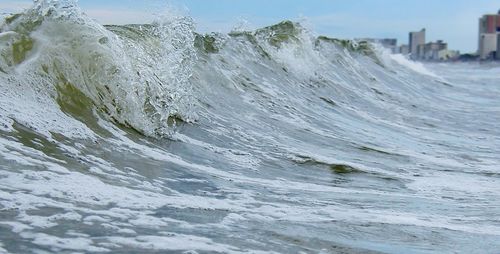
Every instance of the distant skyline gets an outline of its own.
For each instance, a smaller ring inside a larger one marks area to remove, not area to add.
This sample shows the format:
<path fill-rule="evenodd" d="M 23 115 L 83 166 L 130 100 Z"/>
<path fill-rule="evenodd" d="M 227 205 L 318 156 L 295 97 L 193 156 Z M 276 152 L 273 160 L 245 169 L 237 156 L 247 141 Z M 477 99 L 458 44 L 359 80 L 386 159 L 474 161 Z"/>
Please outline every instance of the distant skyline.
<path fill-rule="evenodd" d="M 141 1 L 125 0 L 110 0 L 106 1 L 92 0 L 80 0 L 79 4 L 88 15 L 104 24 L 144 23 L 149 21 L 169 5 L 181 10 L 192 17 L 197 22 L 197 30 L 201 32 L 227 32 L 241 23 L 245 23 L 245 28 L 253 29 L 273 24 L 286 19 L 303 22 L 317 34 L 341 38 L 361 38 L 365 37 L 382 38 L 398 38 L 398 44 L 408 44 L 408 32 L 427 28 L 427 41 L 443 40 L 448 43 L 449 49 L 457 49 L 464 53 L 477 51 L 478 19 L 484 14 L 497 13 L 500 8 L 500 0 L 443 0 L 439 1 L 423 0 L 358 0 L 354 1 L 336 0 L 219 0 L 145 0 Z M 0 12 L 15 12 L 30 6 L 33 1 L 25 0 L 3 0 L 0 4 Z"/>

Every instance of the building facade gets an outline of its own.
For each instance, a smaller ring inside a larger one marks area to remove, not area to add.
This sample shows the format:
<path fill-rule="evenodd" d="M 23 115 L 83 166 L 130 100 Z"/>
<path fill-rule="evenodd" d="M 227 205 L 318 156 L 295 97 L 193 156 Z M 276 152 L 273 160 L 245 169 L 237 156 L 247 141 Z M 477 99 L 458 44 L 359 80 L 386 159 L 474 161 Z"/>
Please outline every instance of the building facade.
<path fill-rule="evenodd" d="M 497 46 L 498 34 L 492 33 L 482 33 L 480 37 L 480 43 L 479 56 L 481 60 L 490 60 L 494 58 L 497 51 Z"/>
<path fill-rule="evenodd" d="M 483 15 L 479 20 L 478 48 L 478 53 L 481 59 L 489 59 L 497 53 L 495 52 L 499 52 L 497 48 L 498 44 L 498 34 L 500 34 L 500 10 L 497 14 L 493 14 Z"/>
<path fill-rule="evenodd" d="M 447 50 L 447 43 L 445 43 L 441 40 L 437 40 L 439 41 L 426 43 L 423 47 L 423 51 L 419 57 L 419 59 L 431 61 L 437 61 L 441 60 L 439 52 L 445 50 Z"/>
<path fill-rule="evenodd" d="M 415 60 L 420 58 L 418 57 L 423 54 L 423 48 L 419 45 L 424 45 L 425 43 L 425 32 L 426 32 L 425 28 L 420 31 L 416 32 L 410 32 L 409 35 L 409 48 L 410 58 Z"/>
<path fill-rule="evenodd" d="M 413 55 L 413 59 L 418 60 L 423 60 L 425 57 L 425 44 L 420 44 L 417 46 L 417 50 L 415 55 Z"/>
<path fill-rule="evenodd" d="M 398 53 L 404 55 L 408 55 L 409 53 L 409 46 L 406 44 L 402 44 L 398 49 Z"/>

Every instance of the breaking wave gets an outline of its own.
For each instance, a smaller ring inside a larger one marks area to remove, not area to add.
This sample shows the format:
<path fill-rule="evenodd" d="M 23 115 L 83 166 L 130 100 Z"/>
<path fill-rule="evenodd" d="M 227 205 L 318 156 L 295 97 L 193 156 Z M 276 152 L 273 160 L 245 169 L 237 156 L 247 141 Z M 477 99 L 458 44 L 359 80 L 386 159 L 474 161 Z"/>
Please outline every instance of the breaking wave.
<path fill-rule="evenodd" d="M 198 34 L 190 17 L 168 13 L 150 24 L 102 26 L 80 10 L 75 1 L 39 0 L 22 13 L 3 16 L 0 26 L 0 252 L 103 252 L 266 253 L 417 253 L 495 251 L 499 249 L 498 201 L 500 134 L 497 124 L 500 120 L 498 68 L 471 64 L 418 64 L 403 57 L 391 55 L 379 46 L 365 42 L 314 36 L 299 23 L 287 21 L 252 31 Z"/>
<path fill-rule="evenodd" d="M 71 1 L 37 1 L 33 7 L 24 13 L 7 17 L 2 26 L 2 60 L 0 68 L 4 82 L 17 87 L 13 92 L 19 97 L 25 98 L 25 94 L 17 94 L 31 92 L 34 100 L 42 105 L 30 105 L 59 115 L 59 109 L 75 118 L 83 117 L 79 111 L 88 111 L 93 107 L 114 122 L 133 128 L 147 135 L 163 135 L 168 133 L 176 118 L 189 122 L 195 119 L 190 109 L 192 102 L 189 80 L 196 57 L 194 46 L 193 21 L 189 18 L 178 16 L 166 17 L 150 25 L 111 27 L 105 28 L 89 18 Z M 50 131 L 54 128 L 63 129 L 68 126 L 49 126 L 35 117 L 28 119 L 18 119 L 27 116 L 26 112 L 8 114 L 15 120 L 44 131 Z M 6 93 L 1 100 L 11 104 L 5 106 L 8 111 L 18 110 L 17 104 L 21 101 L 6 99 L 17 96 Z"/>

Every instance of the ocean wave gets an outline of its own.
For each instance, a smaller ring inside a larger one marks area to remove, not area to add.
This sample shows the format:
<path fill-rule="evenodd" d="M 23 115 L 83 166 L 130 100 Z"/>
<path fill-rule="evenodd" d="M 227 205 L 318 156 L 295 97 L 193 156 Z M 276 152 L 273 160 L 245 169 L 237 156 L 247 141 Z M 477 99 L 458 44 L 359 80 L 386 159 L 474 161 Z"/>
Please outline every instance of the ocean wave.
<path fill-rule="evenodd" d="M 315 38 L 298 23 L 287 21 L 253 31 L 232 32 L 228 35 L 217 34 L 207 35 L 195 34 L 192 20 L 188 17 L 174 14 L 166 15 L 152 24 L 116 26 L 101 26 L 84 14 L 73 1 L 37 1 L 33 7 L 22 13 L 5 17 L 1 30 L 2 49 L 1 76 L 5 83 L 26 87 L 11 93 L 23 93 L 31 89 L 32 100 L 43 105 L 31 105 L 32 108 L 43 108 L 62 119 L 51 119 L 57 124 L 50 124 L 32 115 L 29 119 L 23 118 L 27 113 L 16 112 L 19 101 L 10 98 L 25 96 L 21 94 L 4 93 L 5 110 L 10 111 L 4 115 L 3 127 L 10 126 L 14 121 L 44 133 L 68 129 L 67 133 L 88 132 L 79 122 L 86 124 L 96 121 L 94 113 L 100 114 L 112 121 L 149 136 L 169 136 L 178 124 L 184 122 L 194 122 L 197 118 L 196 91 L 193 87 L 193 66 L 206 64 L 196 60 L 200 54 L 218 54 L 220 50 L 238 41 L 252 46 L 243 49 L 239 44 L 234 50 L 257 56 L 255 61 L 270 60 L 277 63 L 276 71 L 291 71 L 295 77 L 307 77 L 319 83 L 327 81 L 321 74 L 333 62 L 341 63 L 337 67 L 362 76 L 363 69 L 354 57 L 366 56 L 382 67 L 381 54 L 370 43 L 335 39 L 322 36 Z M 57 122 L 62 122 L 63 114 L 75 119 L 63 121 L 72 122 L 74 126 L 58 126 Z M 362 64 L 373 64 L 369 61 Z"/>
<path fill-rule="evenodd" d="M 191 91 L 189 82 L 192 66 L 196 59 L 193 43 L 194 39 L 192 21 L 188 18 L 172 15 L 150 25 L 121 27 L 109 27 L 109 30 L 89 18 L 71 1 L 37 1 L 35 5 L 23 13 L 8 17 L 1 29 L 3 41 L 1 69 L 3 80 L 17 79 L 18 91 L 33 89 L 38 100 L 51 100 L 59 102 L 62 95 L 65 102 L 81 106 L 70 112 L 65 112 L 68 108 L 59 104 L 59 109 L 68 114 L 75 115 L 75 111 L 85 111 L 92 107 L 112 121 L 127 126 L 147 135 L 164 135 L 171 132 L 176 119 L 191 122 L 196 118 L 191 111 Z M 58 113 L 57 104 L 49 102 L 53 105 L 39 105 Z M 13 101 L 9 107 L 15 108 L 17 103 Z M 17 122 L 19 113 L 12 113 Z"/>
<path fill-rule="evenodd" d="M 197 34 L 192 18 L 169 11 L 150 24 L 103 26 L 90 19 L 74 1 L 39 0 L 22 13 L 3 16 L 0 30 L 0 252 L 141 252 L 292 253 L 296 252 L 317 253 L 404 253 L 474 251 L 493 252 L 499 248 L 498 199 L 499 169 L 499 79 L 497 67 L 471 64 L 418 64 L 400 56 L 390 55 L 377 44 L 318 36 L 299 23 L 288 21 L 250 31 L 240 30 L 227 33 Z"/>

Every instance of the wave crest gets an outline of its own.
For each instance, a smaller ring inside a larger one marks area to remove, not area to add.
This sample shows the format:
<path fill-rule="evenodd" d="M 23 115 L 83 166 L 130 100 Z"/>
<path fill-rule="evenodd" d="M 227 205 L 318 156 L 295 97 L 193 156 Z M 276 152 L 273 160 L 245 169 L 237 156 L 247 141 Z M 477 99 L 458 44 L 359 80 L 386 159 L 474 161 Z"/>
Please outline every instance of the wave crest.
<path fill-rule="evenodd" d="M 47 0 L 35 2 L 32 8 L 23 13 L 10 17 L 1 28 L 1 38 L 8 42 L 3 45 L 1 71 L 9 76 L 16 76 L 23 87 L 35 87 L 39 96 L 51 96 L 53 100 L 57 100 L 57 90 L 74 87 L 91 100 L 94 106 L 108 118 L 116 122 L 133 128 L 147 135 L 153 136 L 170 134 L 175 124 L 175 120 L 192 121 L 196 118 L 192 111 L 192 90 L 188 81 L 191 75 L 196 56 L 194 48 L 193 21 L 189 18 L 173 15 L 149 25 L 139 26 L 111 27 L 107 29 L 83 14 L 73 1 L 55 1 Z"/>

